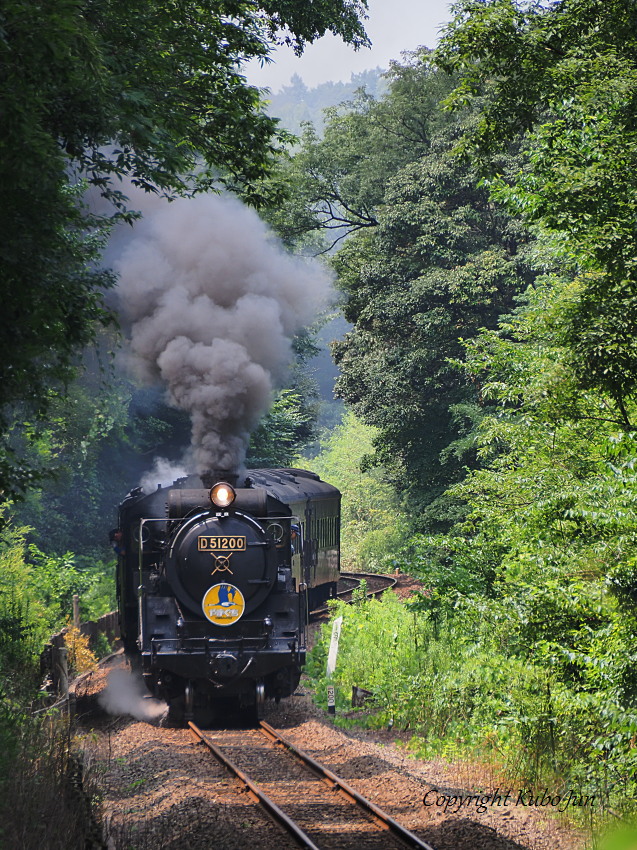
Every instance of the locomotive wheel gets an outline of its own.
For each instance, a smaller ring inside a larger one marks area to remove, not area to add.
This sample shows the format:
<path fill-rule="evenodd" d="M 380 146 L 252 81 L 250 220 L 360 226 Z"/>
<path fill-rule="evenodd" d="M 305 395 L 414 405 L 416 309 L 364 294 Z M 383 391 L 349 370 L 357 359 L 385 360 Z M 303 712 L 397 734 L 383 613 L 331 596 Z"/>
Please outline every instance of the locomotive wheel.
<path fill-rule="evenodd" d="M 185 714 L 184 697 L 180 696 L 170 700 L 168 704 L 168 710 L 164 725 L 171 727 L 179 728 L 185 725 L 184 714 Z"/>
<path fill-rule="evenodd" d="M 261 679 L 254 683 L 253 699 L 248 702 L 239 701 L 238 716 L 242 725 L 251 726 L 255 726 L 264 718 L 265 696 L 265 684 Z"/>
<path fill-rule="evenodd" d="M 185 686 L 183 693 L 169 700 L 169 704 L 166 725 L 179 728 L 186 726 L 189 721 L 193 721 L 198 725 L 204 727 L 210 724 L 214 717 L 214 709 L 208 696 L 198 692 L 194 682 L 188 681 Z"/>

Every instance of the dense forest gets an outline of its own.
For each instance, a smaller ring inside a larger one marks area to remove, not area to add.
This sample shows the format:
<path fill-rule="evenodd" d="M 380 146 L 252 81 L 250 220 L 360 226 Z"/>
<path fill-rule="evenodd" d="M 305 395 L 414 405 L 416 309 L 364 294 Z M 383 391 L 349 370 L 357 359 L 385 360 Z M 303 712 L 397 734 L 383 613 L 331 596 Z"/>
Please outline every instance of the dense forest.
<path fill-rule="evenodd" d="M 2 14 L 2 179 L 0 281 L 5 319 L 0 337 L 0 485 L 3 496 L 0 558 L 0 787 L 22 747 L 28 762 L 39 679 L 38 654 L 48 635 L 69 619 L 72 594 L 80 594 L 84 618 L 114 607 L 110 531 L 119 499 L 161 458 L 178 465 L 191 438 L 190 416 L 158 381 L 145 383 L 122 366 L 131 324 L 118 313 L 117 286 L 127 279 L 120 263 L 108 264 L 118 237 L 140 221 L 134 192 L 192 199 L 220 190 L 255 208 L 291 255 L 310 256 L 333 276 L 336 296 L 312 325 L 294 328 L 290 365 L 279 373 L 269 410 L 252 419 L 246 466 L 305 465 L 343 490 L 343 566 L 378 571 L 402 570 L 420 579 L 422 590 L 409 602 L 363 600 L 345 612 L 336 682 L 341 706 L 355 684 L 374 693 L 375 707 L 365 722 L 411 730 L 419 753 L 491 760 L 520 785 L 596 795 L 601 815 L 636 816 L 637 740 L 637 347 L 637 168 L 637 8 L 627 0 L 460 0 L 436 50 L 422 49 L 342 90 L 311 95 L 298 78 L 268 105 L 245 81 L 236 60 L 265 55 L 277 40 L 298 51 L 329 29 L 356 46 L 366 39 L 360 20 L 365 4 L 334 0 L 320 7 L 290 3 L 232 4 L 232 26 L 218 3 L 184 5 L 99 2 L 46 7 L 11 0 Z M 313 366 L 320 324 L 338 312 L 349 328 L 332 346 L 339 407 L 321 399 Z M 321 642 L 310 662 L 321 695 L 326 647 Z M 286 115 L 295 138 L 276 122 L 277 102 Z M 201 44 L 200 26 L 214 34 L 214 51 Z"/>

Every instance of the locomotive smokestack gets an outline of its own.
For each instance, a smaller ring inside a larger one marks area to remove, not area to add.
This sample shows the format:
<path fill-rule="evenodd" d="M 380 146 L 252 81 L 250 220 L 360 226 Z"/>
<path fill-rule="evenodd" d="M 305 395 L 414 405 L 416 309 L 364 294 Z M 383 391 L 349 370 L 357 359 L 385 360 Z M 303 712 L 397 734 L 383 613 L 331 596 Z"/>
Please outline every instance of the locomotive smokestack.
<path fill-rule="evenodd" d="M 144 216 L 129 230 L 116 232 L 110 258 L 119 277 L 118 293 L 124 320 L 128 325 L 130 340 L 129 362 L 136 374 L 147 383 L 165 382 L 169 404 L 190 413 L 192 426 L 191 440 L 194 463 L 199 474 L 215 469 L 240 469 L 251 433 L 271 404 L 273 390 L 283 382 L 291 357 L 291 342 L 296 332 L 313 321 L 329 295 L 330 281 L 324 266 L 287 255 L 255 213 L 233 198 L 205 195 L 168 202 L 133 189 L 126 189 L 132 203 Z"/>

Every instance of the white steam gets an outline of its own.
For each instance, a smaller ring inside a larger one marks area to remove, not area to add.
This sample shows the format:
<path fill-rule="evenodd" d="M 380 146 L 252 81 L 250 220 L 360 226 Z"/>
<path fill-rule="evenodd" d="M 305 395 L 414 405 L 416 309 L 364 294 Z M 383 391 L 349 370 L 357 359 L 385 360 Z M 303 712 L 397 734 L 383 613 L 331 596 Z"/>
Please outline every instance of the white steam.
<path fill-rule="evenodd" d="M 244 457 L 250 433 L 271 403 L 272 391 L 284 377 L 291 355 L 291 339 L 299 329 L 311 323 L 326 301 L 331 281 L 322 266 L 286 254 L 256 214 L 233 198 L 222 196 L 201 196 L 169 202 L 156 197 L 131 194 L 132 204 L 145 215 L 128 233 L 118 232 L 115 242 L 118 257 L 112 262 L 119 275 L 120 310 L 130 329 L 129 365 L 144 382 L 165 381 L 169 403 L 190 413 L 192 424 L 192 447 L 198 472 L 212 468 L 237 469 Z"/>
<path fill-rule="evenodd" d="M 148 698 L 148 693 L 141 678 L 123 669 L 114 669 L 109 672 L 107 687 L 98 697 L 98 701 L 101 707 L 110 714 L 117 715 L 129 715 L 139 720 L 151 723 L 159 721 L 167 712 L 167 705 L 162 701 L 152 698 Z"/>
<path fill-rule="evenodd" d="M 163 457 L 158 457 L 154 460 L 152 469 L 144 474 L 139 484 L 145 492 L 149 493 L 156 489 L 158 485 L 165 486 L 172 485 L 175 480 L 188 475 L 188 471 L 184 464 L 174 463 Z"/>

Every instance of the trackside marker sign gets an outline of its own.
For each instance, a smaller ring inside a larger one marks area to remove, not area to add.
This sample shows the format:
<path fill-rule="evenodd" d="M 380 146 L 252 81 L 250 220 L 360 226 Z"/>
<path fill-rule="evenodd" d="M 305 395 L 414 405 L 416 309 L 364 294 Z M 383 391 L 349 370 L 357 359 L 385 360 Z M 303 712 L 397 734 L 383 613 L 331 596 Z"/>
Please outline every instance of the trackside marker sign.
<path fill-rule="evenodd" d="M 326 675 L 328 679 L 332 678 L 336 666 L 339 642 L 343 618 L 344 617 L 340 616 L 333 621 L 332 633 L 327 663 Z M 328 712 L 335 715 L 335 690 L 333 684 L 328 684 L 327 691 Z"/>

